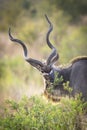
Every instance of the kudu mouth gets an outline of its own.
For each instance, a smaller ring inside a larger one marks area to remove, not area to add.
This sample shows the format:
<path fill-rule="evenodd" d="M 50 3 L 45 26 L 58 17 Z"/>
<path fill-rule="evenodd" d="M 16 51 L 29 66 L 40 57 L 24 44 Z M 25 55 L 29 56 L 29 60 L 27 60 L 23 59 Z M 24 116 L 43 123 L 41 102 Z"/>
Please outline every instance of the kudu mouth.
<path fill-rule="evenodd" d="M 52 32 L 53 28 L 53 26 L 51 22 L 47 16 L 46 14 L 45 17 L 47 21 L 49 24 L 49 29 L 46 35 L 46 37 L 47 45 L 48 45 L 51 50 L 52 48 L 52 51 L 50 55 L 48 57 L 45 64 L 40 61 L 30 58 L 28 58 L 28 51 L 26 46 L 23 41 L 20 40 L 13 37 L 11 33 L 11 28 L 9 28 L 9 36 L 10 40 L 19 44 L 23 47 L 24 55 L 25 60 L 31 65 L 39 70 L 40 72 L 45 73 L 49 73 L 51 71 L 53 63 L 54 65 L 57 60 L 58 60 L 59 56 L 56 49 L 51 43 L 49 39 L 50 33 Z"/>

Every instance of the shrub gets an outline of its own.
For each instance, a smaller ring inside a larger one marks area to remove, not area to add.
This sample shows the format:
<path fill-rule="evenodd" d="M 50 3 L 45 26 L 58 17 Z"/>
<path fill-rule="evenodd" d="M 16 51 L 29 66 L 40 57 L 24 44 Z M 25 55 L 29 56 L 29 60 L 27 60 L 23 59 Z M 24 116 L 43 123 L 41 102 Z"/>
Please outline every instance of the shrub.
<path fill-rule="evenodd" d="M 83 114 L 84 116 L 85 111 L 83 111 L 87 104 L 82 102 L 78 97 L 76 100 L 67 98 L 61 100 L 61 102 L 54 105 L 53 104 L 52 102 L 47 102 L 41 97 L 34 96 L 29 99 L 28 97 L 24 97 L 18 102 L 17 102 L 13 100 L 8 100 L 6 101 L 4 106 L 2 110 L 1 108 L 0 121 L 0 130 L 37 130 L 80 130 L 81 128 L 81 123 L 80 121 Z"/>

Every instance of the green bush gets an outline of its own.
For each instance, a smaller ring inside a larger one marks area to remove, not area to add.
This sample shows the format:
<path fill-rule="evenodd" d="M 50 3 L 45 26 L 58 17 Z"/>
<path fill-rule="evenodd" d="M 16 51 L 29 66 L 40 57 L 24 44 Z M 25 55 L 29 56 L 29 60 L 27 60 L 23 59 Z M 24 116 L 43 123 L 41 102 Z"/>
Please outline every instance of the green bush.
<path fill-rule="evenodd" d="M 17 102 L 13 100 L 8 100 L 6 101 L 4 106 L 1 110 L 0 119 L 0 130 L 80 130 L 81 124 L 80 119 L 81 121 L 81 116 L 84 115 L 84 111 L 83 110 L 86 106 L 87 104 L 82 102 L 79 98 L 75 100 L 73 99 L 66 98 L 61 100 L 61 102 L 54 105 L 53 106 L 52 102 L 47 102 L 41 97 L 37 97 L 37 96 L 29 99 L 28 97 L 24 97 L 19 101 L 21 102 Z"/>

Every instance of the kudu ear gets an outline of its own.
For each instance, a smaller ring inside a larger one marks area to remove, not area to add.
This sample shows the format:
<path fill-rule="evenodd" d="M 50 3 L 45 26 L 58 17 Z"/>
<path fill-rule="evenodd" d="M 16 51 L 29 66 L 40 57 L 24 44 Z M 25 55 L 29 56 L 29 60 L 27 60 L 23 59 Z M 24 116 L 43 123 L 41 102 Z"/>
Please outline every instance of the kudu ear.
<path fill-rule="evenodd" d="M 30 58 L 25 60 L 35 68 L 39 70 L 41 73 L 43 71 L 44 65 L 42 62 L 38 62 L 38 61 L 34 59 L 34 60 Z"/>

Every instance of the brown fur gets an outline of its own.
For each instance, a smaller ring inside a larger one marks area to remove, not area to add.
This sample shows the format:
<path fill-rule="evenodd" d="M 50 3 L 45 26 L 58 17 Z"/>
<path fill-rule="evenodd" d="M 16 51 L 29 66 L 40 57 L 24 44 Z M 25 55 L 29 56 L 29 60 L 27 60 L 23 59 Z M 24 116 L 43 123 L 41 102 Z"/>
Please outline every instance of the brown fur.
<path fill-rule="evenodd" d="M 72 63 L 72 64 L 78 61 L 79 60 L 87 60 L 87 56 L 79 56 L 75 58 L 74 58 L 69 62 Z"/>

